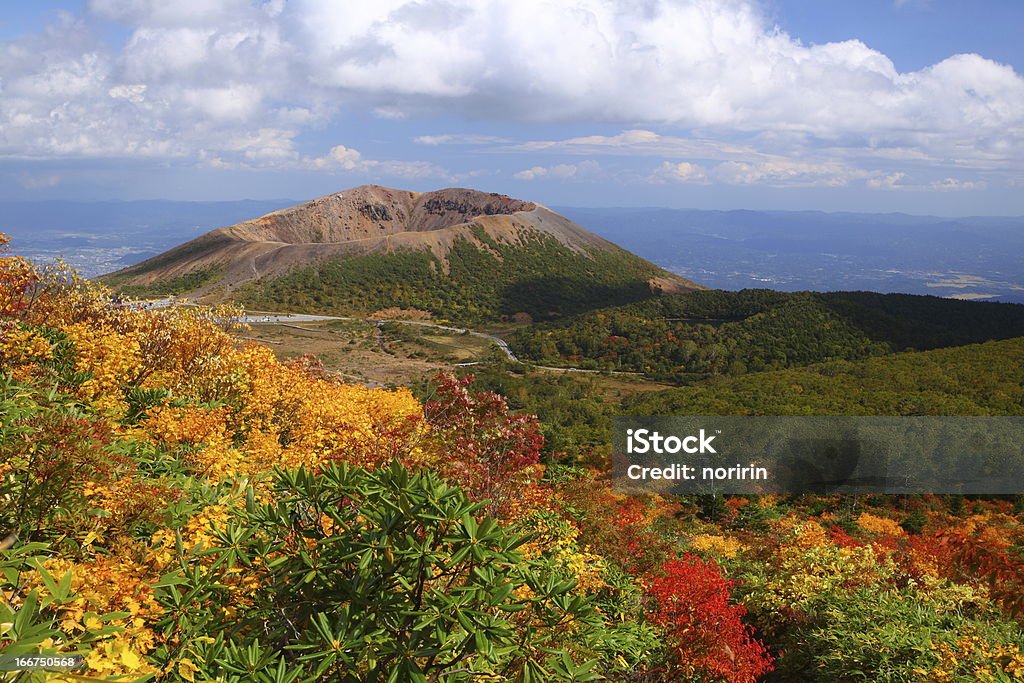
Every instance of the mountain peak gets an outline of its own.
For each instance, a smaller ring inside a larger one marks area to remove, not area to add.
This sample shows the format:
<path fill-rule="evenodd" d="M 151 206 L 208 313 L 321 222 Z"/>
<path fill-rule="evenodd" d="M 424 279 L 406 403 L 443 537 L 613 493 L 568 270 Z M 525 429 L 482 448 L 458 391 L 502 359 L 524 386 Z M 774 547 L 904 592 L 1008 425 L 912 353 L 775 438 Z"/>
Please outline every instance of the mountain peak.
<path fill-rule="evenodd" d="M 482 216 L 507 215 L 535 210 L 538 205 L 503 195 L 462 188 L 452 188 L 420 193 L 374 185 L 363 185 L 319 198 L 223 229 L 224 236 L 251 242 L 275 242 L 287 244 L 338 243 L 410 232 L 429 232 L 463 224 Z"/>
<path fill-rule="evenodd" d="M 295 300 L 339 312 L 369 303 L 366 296 L 376 297 L 374 308 L 402 305 L 430 308 L 443 315 L 461 306 L 454 292 L 436 297 L 438 288 L 460 288 L 462 298 L 487 300 L 482 317 L 501 317 L 516 301 L 517 311 L 529 307 L 523 297 L 547 302 L 538 313 L 545 318 L 588 307 L 695 288 L 695 285 L 628 252 L 541 205 L 500 194 L 456 187 L 421 193 L 365 184 L 213 231 L 151 259 L 103 278 L 108 284 L 130 294 L 184 294 L 209 301 L 231 299 L 281 308 Z"/>

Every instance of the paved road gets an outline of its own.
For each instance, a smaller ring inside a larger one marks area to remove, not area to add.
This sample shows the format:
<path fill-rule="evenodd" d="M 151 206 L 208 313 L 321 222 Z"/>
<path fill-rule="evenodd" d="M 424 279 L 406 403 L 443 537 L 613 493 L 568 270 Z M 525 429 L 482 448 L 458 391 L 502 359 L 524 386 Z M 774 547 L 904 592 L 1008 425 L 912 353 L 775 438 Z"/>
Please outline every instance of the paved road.
<path fill-rule="evenodd" d="M 329 320 L 344 320 L 348 321 L 363 320 L 359 318 L 313 315 L 301 314 L 263 314 L 261 315 L 244 315 L 239 318 L 239 322 L 250 324 L 261 323 L 282 323 L 311 322 Z"/>

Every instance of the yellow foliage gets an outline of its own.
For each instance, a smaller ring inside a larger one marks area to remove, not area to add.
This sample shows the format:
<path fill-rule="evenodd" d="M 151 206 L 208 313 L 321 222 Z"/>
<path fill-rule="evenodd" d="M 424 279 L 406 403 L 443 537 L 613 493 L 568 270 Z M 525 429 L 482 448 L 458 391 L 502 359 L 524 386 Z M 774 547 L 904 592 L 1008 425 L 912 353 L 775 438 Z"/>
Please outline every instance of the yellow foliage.
<path fill-rule="evenodd" d="M 196 471 L 216 481 L 229 476 L 244 476 L 249 474 L 250 465 L 243 452 L 234 449 L 226 422 L 229 411 L 225 408 L 209 408 L 194 406 L 165 406 L 153 409 L 143 426 L 156 443 L 173 448 L 185 446 L 185 459 Z"/>
<path fill-rule="evenodd" d="M 52 353 L 50 343 L 35 330 L 21 327 L 11 320 L 0 320 L 0 365 L 7 365 L 14 366 L 49 359 Z"/>
<path fill-rule="evenodd" d="M 748 548 L 736 539 L 732 537 L 727 537 L 719 535 L 701 534 L 692 538 L 690 542 L 690 547 L 695 550 L 726 558 L 733 559 L 741 552 Z"/>
<path fill-rule="evenodd" d="M 141 348 L 137 339 L 117 332 L 107 327 L 95 326 L 88 323 L 76 323 L 63 330 L 75 347 L 77 371 L 89 373 L 91 377 L 79 387 L 79 395 L 92 403 L 99 411 L 122 412 L 125 406 L 122 389 L 137 371 L 141 363 Z"/>
<path fill-rule="evenodd" d="M 155 523 L 159 521 L 157 513 L 179 497 L 181 493 L 179 489 L 168 487 L 145 477 L 123 476 L 123 477 L 100 483 L 96 482 L 87 483 L 83 489 L 83 494 L 88 497 L 93 507 L 106 513 L 97 523 L 97 532 L 101 527 L 116 532 L 130 522 L 145 519 Z"/>
<path fill-rule="evenodd" d="M 81 564 L 62 558 L 50 558 L 42 567 L 58 580 L 67 573 L 71 574 L 71 600 L 60 606 L 60 629 L 71 635 L 100 628 L 100 621 L 90 615 L 125 611 L 129 616 L 109 622 L 123 630 L 96 644 L 86 660 L 89 673 L 106 677 L 127 675 L 136 676 L 157 673 L 144 657 L 157 645 L 157 635 L 145 625 L 164 611 L 156 602 L 150 583 L 157 579 L 145 566 L 132 560 L 135 548 L 127 545 L 113 556 L 98 556 Z M 45 595 L 48 589 L 37 574 L 28 578 L 27 585 Z"/>
<path fill-rule="evenodd" d="M 859 586 L 879 585 L 889 580 L 896 570 L 891 558 L 879 559 L 870 545 L 853 548 L 840 547 L 829 539 L 826 531 L 815 520 L 801 521 L 793 516 L 776 522 L 782 534 L 782 541 L 772 561 L 776 568 L 772 576 L 759 589 L 761 604 L 768 609 L 782 613 L 794 609 L 802 609 L 835 590 L 846 590 Z"/>
<path fill-rule="evenodd" d="M 992 603 L 989 591 L 985 586 L 957 583 L 939 577 L 924 575 L 920 579 L 911 580 L 922 603 L 929 605 L 936 613 L 954 615 L 968 610 L 977 605 L 986 605 Z"/>
<path fill-rule="evenodd" d="M 1020 543 L 1024 542 L 1024 535 L 1018 522 L 1013 516 L 999 513 L 972 514 L 960 524 L 959 530 L 968 535 L 974 536 L 988 545 L 1001 550 Z"/>
<path fill-rule="evenodd" d="M 558 516 L 554 513 L 545 511 L 536 513 L 520 521 L 521 531 L 534 534 L 535 538 L 520 547 L 520 551 L 528 558 L 543 556 L 549 557 L 565 570 L 568 575 L 576 580 L 578 589 L 587 593 L 593 593 L 605 587 L 604 575 L 606 566 L 603 558 L 589 551 L 587 547 L 580 545 L 579 540 L 580 531 L 573 523 Z"/>
<path fill-rule="evenodd" d="M 1024 681 L 1024 653 L 1017 645 L 992 643 L 973 633 L 965 633 L 953 643 L 940 642 L 932 646 L 932 650 L 938 660 L 937 664 L 929 671 L 917 670 L 919 680 L 937 683 L 946 683 L 967 678 L 979 681 Z"/>
<path fill-rule="evenodd" d="M 235 406 L 208 407 L 167 405 L 150 410 L 141 437 L 170 449 L 183 448 L 188 463 L 211 480 L 263 474 L 277 467 L 319 466 L 332 458 L 370 467 L 398 456 L 409 465 L 423 464 L 425 458 L 417 443 L 425 433 L 420 403 L 404 388 L 390 391 L 343 384 L 313 377 L 279 363 L 267 348 L 251 344 L 241 349 L 228 349 L 207 367 L 210 377 L 194 376 L 188 389 L 204 393 L 209 386 L 232 387 L 228 394 L 240 397 Z"/>
<path fill-rule="evenodd" d="M 887 518 L 881 517 L 865 512 L 857 518 L 857 525 L 862 529 L 867 532 L 880 535 L 899 536 L 906 534 L 904 530 L 897 521 Z"/>
<path fill-rule="evenodd" d="M 186 553 L 213 546 L 215 538 L 214 534 L 215 530 L 225 528 L 230 517 L 231 506 L 241 501 L 225 498 L 216 504 L 206 506 L 200 511 L 192 516 L 180 530 L 160 529 L 153 534 L 146 560 L 152 566 L 155 573 L 160 573 L 172 563 L 176 556 L 177 534 L 181 535 L 183 549 Z"/>
<path fill-rule="evenodd" d="M 233 492 L 175 522 L 176 528 L 166 527 L 169 497 L 161 498 L 164 481 L 141 469 L 141 463 L 181 464 L 203 485 L 238 479 L 256 483 L 257 497 L 264 495 L 265 476 L 275 467 L 319 467 L 335 459 L 370 468 L 397 458 L 409 466 L 431 467 L 452 456 L 426 444 L 430 436 L 421 405 L 408 389 L 385 390 L 345 384 L 278 361 L 267 347 L 239 343 L 223 329 L 238 311 L 172 307 L 158 311 L 111 304 L 107 291 L 92 287 L 72 274 L 46 281 L 51 296 L 29 306 L 16 296 L 6 305 L 19 321 L 0 324 L 0 364 L 50 372 L 51 345 L 33 326 L 46 326 L 66 335 L 73 369 L 87 379 L 59 385 L 93 407 L 120 446 L 138 447 L 141 458 L 123 457 L 131 466 L 104 479 L 103 473 L 89 473 L 76 482 L 92 511 L 103 511 L 77 532 L 85 558 L 52 557 L 44 568 L 56 578 L 71 574 L 71 600 L 57 607 L 60 629 L 74 636 L 100 631 L 106 623 L 98 616 L 120 611 L 129 615 L 109 622 L 121 630 L 94 643 L 87 660 L 87 674 L 103 678 L 160 675 L 145 659 L 164 641 L 151 629 L 162 613 L 150 586 L 182 560 L 201 566 L 213 559 L 194 551 L 212 546 L 242 500 Z M 520 473 L 526 485 L 513 502 L 521 507 L 515 521 L 540 535 L 521 550 L 529 556 L 549 555 L 587 593 L 604 588 L 605 561 L 582 544 L 578 527 L 552 514 L 534 513 L 549 492 L 535 485 L 543 469 L 539 466 Z M 246 609 L 268 569 L 239 563 L 219 581 L 233 595 L 229 611 Z M 157 527 L 146 542 L 116 542 L 118 529 L 153 511 L 146 528 Z M 167 664 L 185 680 L 193 680 L 198 672 L 193 660 L 183 657 Z M 46 593 L 45 583 L 38 574 L 27 579 L 27 589 Z M 7 463 L 0 465 L 0 477 L 11 474 Z"/>
<path fill-rule="evenodd" d="M 807 549 L 832 544 L 826 531 L 817 521 L 803 519 L 792 515 L 774 522 L 774 525 L 784 539 L 785 544 L 797 548 Z"/>
<path fill-rule="evenodd" d="M 871 585 L 880 583 L 892 573 L 892 566 L 887 563 L 879 563 L 870 546 L 855 548 L 843 548 L 832 545 L 819 545 L 810 548 L 788 547 L 780 550 L 779 576 L 768 588 L 769 597 L 766 601 L 778 609 L 800 607 L 833 590 L 859 585 Z"/>

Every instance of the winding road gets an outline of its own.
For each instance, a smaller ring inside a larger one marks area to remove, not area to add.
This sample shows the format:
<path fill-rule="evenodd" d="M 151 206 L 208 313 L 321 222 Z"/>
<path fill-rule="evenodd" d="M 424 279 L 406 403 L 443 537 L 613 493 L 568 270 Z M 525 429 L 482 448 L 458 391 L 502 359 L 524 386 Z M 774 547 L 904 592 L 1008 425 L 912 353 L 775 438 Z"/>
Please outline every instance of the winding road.
<path fill-rule="evenodd" d="M 488 340 L 496 344 L 511 362 L 522 363 L 513 352 L 505 340 L 497 336 L 469 329 L 418 321 L 394 319 L 364 318 L 314 315 L 306 314 L 285 314 L 269 313 L 258 315 L 244 315 L 239 318 L 239 322 L 250 324 L 277 324 L 294 327 L 294 323 L 303 322 L 312 322 L 329 320 L 352 321 L 360 321 L 378 326 L 388 323 L 413 325 L 452 332 L 458 334 L 467 334 Z"/>
<path fill-rule="evenodd" d="M 494 335 L 465 328 L 443 325 L 421 321 L 390 319 L 346 317 L 304 314 L 265 313 L 257 315 L 244 315 L 239 318 L 239 322 L 250 324 L 275 324 L 307 331 L 317 331 L 307 328 L 299 327 L 295 323 L 331 320 L 348 321 L 358 321 L 380 326 L 386 323 L 412 325 L 479 337 L 491 341 L 502 351 L 509 361 L 519 364 L 526 364 L 514 354 L 506 340 Z M 642 373 L 618 371 L 606 371 L 568 367 L 545 366 L 531 364 L 534 368 L 559 372 L 606 374 L 629 376 L 642 376 Z M 473 362 L 456 364 L 463 367 L 478 364 Z"/>
<path fill-rule="evenodd" d="M 421 326 L 461 334 L 466 334 L 489 340 L 501 350 L 510 362 L 521 364 L 528 364 L 518 358 L 511 349 L 507 341 L 495 335 L 465 328 L 443 325 L 421 321 L 393 319 L 365 318 L 308 314 L 274 313 L 261 313 L 240 316 L 237 321 L 247 324 L 274 324 L 312 332 L 321 331 L 298 326 L 294 323 L 336 320 L 365 322 L 379 327 L 386 323 Z M 549 366 L 530 364 L 533 368 L 558 372 L 605 374 L 624 376 L 643 376 L 643 372 L 607 371 L 569 367 Z M 169 306 L 191 304 L 170 298 L 138 302 L 141 308 L 161 308 Z M 478 364 L 477 362 L 455 364 L 459 366 L 470 366 Z"/>

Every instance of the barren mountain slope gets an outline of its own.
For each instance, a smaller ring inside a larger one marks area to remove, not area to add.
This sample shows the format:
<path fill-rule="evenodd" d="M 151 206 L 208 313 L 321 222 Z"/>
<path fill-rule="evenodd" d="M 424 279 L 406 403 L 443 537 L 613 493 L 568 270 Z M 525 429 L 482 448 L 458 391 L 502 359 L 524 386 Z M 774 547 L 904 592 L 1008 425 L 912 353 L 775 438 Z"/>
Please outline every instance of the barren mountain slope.
<path fill-rule="evenodd" d="M 252 291 L 275 281 L 308 280 L 302 276 L 308 269 L 373 257 L 397 254 L 427 258 L 439 277 L 450 275 L 453 250 L 461 254 L 468 248 L 489 256 L 495 262 L 487 268 L 500 270 L 525 252 L 532 254 L 528 268 L 535 279 L 569 267 L 568 261 L 581 260 L 583 278 L 601 260 L 600 271 L 617 268 L 610 261 L 620 262 L 635 277 L 643 276 L 651 293 L 683 291 L 695 286 L 633 255 L 540 205 L 496 194 L 466 189 L 451 189 L 419 193 L 374 186 L 361 186 L 213 231 L 151 259 L 104 277 L 105 282 L 129 294 L 178 293 L 204 299 L 242 299 L 254 303 Z M 562 264 L 535 264 L 545 248 L 553 255 L 563 254 Z M 616 279 L 615 274 L 602 272 L 596 280 Z"/>

